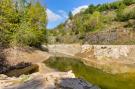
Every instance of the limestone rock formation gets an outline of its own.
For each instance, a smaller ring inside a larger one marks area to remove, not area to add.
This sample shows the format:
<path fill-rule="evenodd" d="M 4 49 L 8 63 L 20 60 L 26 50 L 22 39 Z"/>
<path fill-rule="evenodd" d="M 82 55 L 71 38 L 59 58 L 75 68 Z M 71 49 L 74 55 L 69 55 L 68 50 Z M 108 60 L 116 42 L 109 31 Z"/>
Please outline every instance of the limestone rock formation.
<path fill-rule="evenodd" d="M 61 82 L 58 82 L 58 85 L 60 89 L 100 89 L 100 88 L 94 85 L 88 83 L 80 79 L 74 78 L 66 78 L 68 79 L 63 79 L 59 81 Z"/>
<path fill-rule="evenodd" d="M 71 71 L 69 72 L 54 72 L 46 74 L 36 73 L 29 75 L 23 75 L 17 78 L 15 77 L 8 77 L 5 75 L 0 75 L 0 89 L 100 89 L 99 87 L 95 86 L 84 81 L 80 79 L 75 78 L 75 76 Z"/>
<path fill-rule="evenodd" d="M 49 45 L 48 48 L 50 50 L 50 54 L 52 51 L 52 53 L 63 54 L 62 56 L 69 55 L 67 56 L 77 57 L 81 58 L 84 62 L 84 63 L 88 65 L 96 68 L 101 69 L 104 71 L 111 73 L 122 73 L 131 72 L 135 72 L 135 45 L 92 45 L 86 44 L 82 45 L 76 44 L 69 44 L 71 45 L 65 44 L 60 44 L 58 45 Z"/>
<path fill-rule="evenodd" d="M 135 46 L 133 45 L 82 45 L 81 49 L 82 49 L 80 53 L 77 55 L 84 59 L 85 63 L 87 63 L 87 65 L 89 65 L 93 67 L 95 67 L 99 69 L 102 69 L 104 71 L 115 74 L 118 73 L 134 72 L 135 70 Z"/>
<path fill-rule="evenodd" d="M 135 46 L 121 45 L 115 45 L 117 46 L 113 45 L 84 45 L 83 44 L 81 53 L 87 52 L 93 50 L 93 54 L 97 59 L 101 57 L 108 57 L 116 59 L 119 59 L 122 55 L 124 57 L 128 57 L 128 53 L 130 52 L 131 48 L 135 48 Z"/>

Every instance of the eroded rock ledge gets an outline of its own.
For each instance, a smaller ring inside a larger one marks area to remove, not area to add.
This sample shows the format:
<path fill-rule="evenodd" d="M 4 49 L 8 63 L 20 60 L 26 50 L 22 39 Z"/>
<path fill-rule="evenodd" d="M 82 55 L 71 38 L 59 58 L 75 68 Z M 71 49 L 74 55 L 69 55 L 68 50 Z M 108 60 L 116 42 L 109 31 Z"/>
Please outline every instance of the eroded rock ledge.
<path fill-rule="evenodd" d="M 59 54 L 63 54 L 70 56 L 78 57 L 82 59 L 85 63 L 85 64 L 102 70 L 106 72 L 116 74 L 116 73 L 120 73 L 135 72 L 135 45 L 92 45 L 86 44 L 82 45 L 76 44 L 58 44 L 54 45 L 49 45 L 48 48 L 51 54 L 52 53 L 57 53 L 56 56 L 59 52 Z"/>
<path fill-rule="evenodd" d="M 70 71 L 71 72 L 54 72 L 46 74 L 36 73 L 29 75 L 23 75 L 17 78 L 15 77 L 8 77 L 4 75 L 0 75 L 0 89 L 100 89 L 100 88 L 94 85 L 88 83 L 80 79 L 74 77 L 76 76 Z"/>

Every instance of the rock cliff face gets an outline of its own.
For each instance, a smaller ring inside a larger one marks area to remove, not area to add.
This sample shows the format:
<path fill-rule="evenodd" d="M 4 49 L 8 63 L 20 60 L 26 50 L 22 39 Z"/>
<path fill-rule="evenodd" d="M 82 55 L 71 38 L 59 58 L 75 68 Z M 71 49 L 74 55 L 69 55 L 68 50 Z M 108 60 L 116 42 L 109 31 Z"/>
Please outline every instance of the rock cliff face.
<path fill-rule="evenodd" d="M 35 73 L 30 75 L 23 75 L 18 78 L 14 77 L 10 78 L 4 75 L 0 75 L 0 89 L 100 89 L 99 87 L 95 86 L 84 81 L 80 79 L 75 78 L 74 74 L 71 72 L 52 72 L 54 73 L 43 74 L 39 73 Z"/>
<path fill-rule="evenodd" d="M 134 40 L 135 38 L 134 37 L 135 33 L 131 31 L 124 28 L 120 29 L 112 29 L 98 32 L 94 33 L 87 34 L 84 38 L 84 42 L 86 42 L 90 44 L 98 44 L 96 45 L 101 44 L 106 44 L 104 45 L 109 44 L 131 44 L 127 42 L 131 41 L 129 40 Z"/>
<path fill-rule="evenodd" d="M 96 58 L 97 59 L 99 59 L 103 57 L 115 59 L 121 59 L 122 57 L 123 61 L 125 59 L 131 59 L 128 61 L 135 61 L 135 51 L 134 51 L 135 49 L 135 45 L 86 45 L 88 44 L 84 45 L 75 44 L 71 45 L 73 44 L 70 45 L 64 44 L 60 45 L 62 44 L 58 45 L 49 45 L 48 48 L 51 54 L 52 53 L 59 53 L 73 56 L 77 56 L 75 55 L 80 53 L 81 54 L 83 54 L 79 56 L 85 56 L 85 58 L 87 58 L 92 56 Z"/>
<path fill-rule="evenodd" d="M 93 51 L 93 54 L 92 55 L 96 57 L 98 59 L 101 57 L 106 57 L 110 58 L 119 59 L 121 57 L 127 57 L 128 58 L 130 53 L 135 49 L 135 46 L 121 45 L 83 45 L 82 48 L 81 53 L 90 52 L 88 51 Z"/>
<path fill-rule="evenodd" d="M 133 45 L 84 45 L 80 48 L 82 49 L 80 53 L 77 54 L 77 56 L 79 56 L 84 59 L 85 63 L 89 65 L 93 66 L 97 68 L 103 69 L 105 71 L 113 73 L 120 73 L 131 72 L 135 72 L 135 46 Z"/>

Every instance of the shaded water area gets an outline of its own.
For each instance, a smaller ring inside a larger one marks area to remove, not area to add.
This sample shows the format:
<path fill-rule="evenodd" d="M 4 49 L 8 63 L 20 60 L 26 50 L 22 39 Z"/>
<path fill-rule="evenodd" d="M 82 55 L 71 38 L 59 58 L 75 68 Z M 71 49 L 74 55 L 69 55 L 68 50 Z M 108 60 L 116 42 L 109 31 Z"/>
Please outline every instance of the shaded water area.
<path fill-rule="evenodd" d="M 66 71 L 73 70 L 74 74 L 75 72 L 76 77 L 81 78 L 89 82 L 99 86 L 100 87 L 102 88 L 100 89 L 135 89 L 135 73 L 131 73 L 117 74 L 113 75 L 113 74 L 106 73 L 101 70 L 91 67 L 85 65 L 81 60 L 76 58 L 62 57 L 52 57 L 46 61 L 45 62 L 46 65 L 52 68 L 56 69 L 60 71 Z"/>
<path fill-rule="evenodd" d="M 33 73 L 38 71 L 38 65 L 29 63 L 25 63 L 23 62 L 19 63 L 16 65 L 11 65 L 6 63 L 1 60 L 3 59 L 0 59 L 0 74 L 4 74 L 8 76 L 9 77 L 14 77 L 12 76 L 18 77 L 24 74 L 27 74 L 25 75 Z"/>
<path fill-rule="evenodd" d="M 22 62 L 24 61 L 20 62 L 22 61 L 14 63 L 10 63 L 8 59 L 7 61 L 6 55 L 7 57 L 7 53 L 3 50 L 6 48 L 0 47 L 0 74 L 4 74 L 8 76 L 9 77 L 14 77 L 12 76 L 17 77 L 18 77 L 24 74 L 27 74 L 25 75 L 30 74 L 31 74 L 38 71 L 39 67 L 38 69 L 38 65 L 30 63 L 31 62 Z M 11 55 L 14 56 L 18 56 L 16 55 Z"/>
<path fill-rule="evenodd" d="M 30 74 L 38 71 L 38 65 L 24 62 L 20 62 L 20 63 L 13 65 L 15 64 L 10 64 L 6 59 L 5 57 L 4 59 L 4 53 L 1 57 L 0 55 L 0 74 L 4 74 L 10 77 L 14 76 L 17 77 L 18 77 L 23 74 Z"/>

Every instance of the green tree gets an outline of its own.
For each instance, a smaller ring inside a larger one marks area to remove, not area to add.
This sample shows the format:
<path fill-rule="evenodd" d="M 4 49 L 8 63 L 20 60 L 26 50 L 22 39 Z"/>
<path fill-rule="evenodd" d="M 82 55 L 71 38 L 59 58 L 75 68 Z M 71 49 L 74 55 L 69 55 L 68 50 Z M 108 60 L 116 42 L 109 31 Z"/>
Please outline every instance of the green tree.
<path fill-rule="evenodd" d="M 34 4 L 31 4 L 31 2 L 26 2 L 26 0 L 19 0 L 15 1 L 11 0 L 1 0 L 0 3 L 0 14 L 1 12 L 0 19 L 0 43 L 1 45 L 5 44 L 14 46 L 17 45 L 37 46 L 41 45 L 41 43 L 43 43 L 46 37 L 46 26 L 47 22 L 46 17 L 46 10 L 45 8 L 41 6 L 39 2 L 35 2 Z"/>
<path fill-rule="evenodd" d="M 89 5 L 88 9 L 86 9 L 84 13 L 88 14 L 92 14 L 95 10 L 96 12 L 97 6 L 94 6 L 92 3 L 91 5 Z"/>
<path fill-rule="evenodd" d="M 101 29 L 103 25 L 103 16 L 99 13 L 101 12 L 96 11 L 88 18 L 89 19 L 85 21 L 87 22 L 84 22 L 85 31 L 87 32 L 92 31 L 99 29 Z"/>
<path fill-rule="evenodd" d="M 117 20 L 122 21 L 128 20 L 128 18 L 129 18 L 127 13 L 125 13 L 125 9 L 126 5 L 125 4 L 121 4 L 119 8 L 116 12 L 117 12 Z"/>
<path fill-rule="evenodd" d="M 44 8 L 40 5 L 41 4 L 37 2 L 37 4 L 36 2 L 33 6 L 32 4 L 29 8 L 28 7 L 22 18 L 22 22 L 18 31 L 16 34 L 19 36 L 17 38 L 16 36 L 17 42 L 17 43 L 20 42 L 22 44 L 33 46 L 37 46 L 41 45 L 41 44 L 45 38 L 46 29 L 45 29 L 47 21 L 46 20 L 46 15 L 45 8 Z M 21 40 L 23 41 L 20 41 Z"/>
<path fill-rule="evenodd" d="M 135 0 L 123 0 L 123 3 L 126 5 L 130 5 L 135 3 Z"/>
<path fill-rule="evenodd" d="M 16 14 L 16 11 L 14 7 L 16 6 L 11 2 L 13 1 L 10 0 L 1 0 L 0 7 L 0 11 L 1 15 L 0 16 L 0 35 L 1 41 L 0 39 L 1 45 L 5 45 L 9 43 L 10 43 L 12 34 L 16 31 L 14 30 L 17 29 L 18 25 L 17 24 L 19 19 L 18 18 L 19 16 L 17 12 Z"/>
<path fill-rule="evenodd" d="M 71 19 L 73 18 L 73 15 L 71 11 L 70 11 L 68 16 L 70 20 Z"/>

